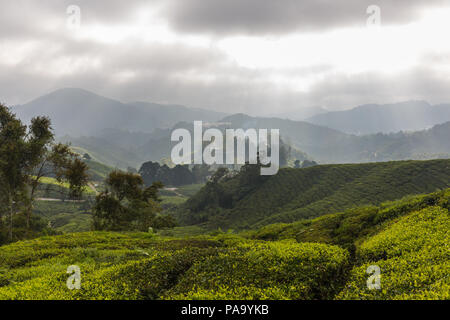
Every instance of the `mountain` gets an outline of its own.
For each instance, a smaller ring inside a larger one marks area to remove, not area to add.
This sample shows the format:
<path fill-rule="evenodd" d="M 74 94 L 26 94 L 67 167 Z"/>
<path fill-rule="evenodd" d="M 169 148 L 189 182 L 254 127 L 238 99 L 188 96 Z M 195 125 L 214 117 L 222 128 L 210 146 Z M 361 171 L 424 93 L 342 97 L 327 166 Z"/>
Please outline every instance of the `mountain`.
<path fill-rule="evenodd" d="M 114 167 L 125 168 L 129 166 L 137 168 L 145 161 L 158 161 L 169 156 L 173 145 L 169 139 L 174 128 L 191 128 L 194 120 L 202 120 L 223 129 L 230 128 L 280 129 L 281 137 L 285 143 L 308 155 L 308 157 L 321 163 L 351 163 L 413 159 L 450 158 L 450 147 L 448 142 L 450 123 L 441 124 L 430 129 L 412 133 L 404 132 L 388 134 L 355 135 L 308 122 L 274 118 L 252 117 L 244 114 L 226 115 L 216 112 L 174 105 L 163 105 L 144 102 L 135 102 L 127 104 L 100 96 L 82 89 L 61 89 L 13 109 L 22 120 L 29 121 L 33 116 L 45 115 L 50 117 L 57 135 L 65 141 L 71 141 L 73 146 L 91 154 L 100 161 Z M 385 106 L 363 106 L 349 111 L 354 120 L 360 118 L 363 123 L 369 114 L 391 114 L 388 120 L 372 121 L 375 126 L 396 123 L 397 127 L 419 127 L 419 121 L 433 123 L 424 115 L 437 113 L 443 122 L 449 105 L 431 106 L 423 102 L 416 102 Z M 340 113 L 329 113 L 321 116 L 327 116 Z M 396 116 L 391 116 L 394 109 Z M 404 113 L 403 118 L 397 113 Z M 389 110 L 384 113 L 379 110 Z"/>
<path fill-rule="evenodd" d="M 350 110 L 324 113 L 310 117 L 306 121 L 319 125 L 324 126 L 352 134 L 369 134 L 381 132 L 386 133 L 402 131 L 415 131 L 427 129 L 435 125 L 450 121 L 450 104 L 432 105 L 423 101 L 410 101 L 401 103 L 381 105 L 373 104 L 363 105 Z"/>
<path fill-rule="evenodd" d="M 276 118 L 264 118 L 252 117 L 242 114 L 235 114 L 220 120 L 233 128 L 256 128 L 279 129 L 281 135 L 286 142 L 301 150 L 314 159 L 322 163 L 353 163 L 415 159 L 420 160 L 450 157 L 450 145 L 448 137 L 450 136 L 450 122 L 438 125 L 430 129 L 411 133 L 402 132 L 394 134 L 375 134 L 359 136 L 348 134 L 332 129 L 301 121 L 295 121 Z"/>
<path fill-rule="evenodd" d="M 347 134 L 336 130 L 311 124 L 306 122 L 287 120 L 276 118 L 256 118 L 241 114 L 236 114 L 225 118 L 214 124 L 208 124 L 223 130 L 229 128 L 279 129 L 281 138 L 285 144 L 291 146 L 291 158 L 296 157 L 300 160 L 309 159 L 315 160 L 323 164 L 330 163 L 358 163 L 382 161 L 407 160 L 422 160 L 442 158 L 450 158 L 450 122 L 434 126 L 430 129 L 411 133 L 403 132 L 392 134 L 375 134 L 359 136 Z M 73 146 L 82 148 L 86 152 L 91 153 L 101 162 L 121 168 L 129 166 L 137 168 L 145 161 L 159 161 L 164 158 L 170 157 L 171 149 L 177 143 L 170 141 L 172 131 L 177 128 L 186 128 L 192 132 L 193 122 L 180 122 L 170 129 L 157 129 L 151 133 L 135 133 L 117 129 L 104 130 L 95 137 L 82 137 L 76 138 L 66 137 L 64 141 L 71 141 Z"/>
<path fill-rule="evenodd" d="M 250 177 L 245 171 L 235 176 L 223 176 L 218 183 L 210 182 L 194 196 L 181 206 L 177 214 L 180 221 L 188 225 L 203 225 L 210 229 L 223 228 L 235 228 L 240 229 L 253 228 L 279 222 L 291 222 L 324 215 L 363 205 L 378 205 L 385 201 L 397 199 L 410 194 L 428 193 L 440 188 L 450 188 L 450 160 L 432 160 L 428 161 L 406 161 L 354 164 L 324 165 L 301 169 L 283 168 L 275 176 L 259 177 Z"/>
<path fill-rule="evenodd" d="M 297 110 L 288 112 L 278 113 L 271 114 L 269 117 L 277 117 L 277 118 L 293 120 L 298 121 L 302 121 L 320 114 L 323 114 L 328 112 L 329 111 L 321 107 L 308 107 L 306 108 L 298 108 Z"/>
<path fill-rule="evenodd" d="M 222 118 L 226 113 L 204 110 L 175 105 L 166 105 L 142 102 L 126 103 L 100 96 L 96 94 L 82 89 L 68 88 L 55 91 L 23 105 L 15 106 L 12 110 L 24 121 L 29 121 L 32 117 L 40 115 L 49 116 L 52 120 L 53 126 L 57 135 L 68 135 L 77 137 L 97 135 L 105 129 L 111 128 L 148 133 L 152 132 L 155 128 L 163 128 L 170 127 L 180 121 L 191 121 L 198 120 L 213 121 Z"/>

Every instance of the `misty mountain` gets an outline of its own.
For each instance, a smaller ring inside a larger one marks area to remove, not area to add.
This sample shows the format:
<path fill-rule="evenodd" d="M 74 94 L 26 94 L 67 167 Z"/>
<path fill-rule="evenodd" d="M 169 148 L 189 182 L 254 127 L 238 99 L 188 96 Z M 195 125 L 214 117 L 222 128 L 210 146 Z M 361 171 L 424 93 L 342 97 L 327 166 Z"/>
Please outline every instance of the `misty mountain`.
<path fill-rule="evenodd" d="M 306 108 L 299 108 L 296 110 L 288 112 L 278 113 L 271 114 L 269 117 L 277 117 L 277 118 L 293 120 L 300 121 L 304 121 L 308 119 L 317 115 L 324 114 L 328 112 L 329 111 L 321 107 L 308 107 Z"/>
<path fill-rule="evenodd" d="M 450 121 L 450 104 L 432 105 L 423 101 L 409 101 L 400 103 L 381 105 L 373 104 L 363 105 L 350 110 L 333 112 L 316 115 L 306 120 L 311 123 L 339 130 L 347 133 L 356 134 L 388 133 L 402 131 L 416 131 L 430 128 L 435 125 Z"/>
<path fill-rule="evenodd" d="M 304 152 L 320 163 L 350 163 L 418 159 L 425 159 L 446 158 L 450 157 L 450 122 L 435 126 L 430 129 L 411 133 L 401 132 L 390 134 L 373 134 L 360 136 L 348 134 L 335 130 L 305 122 L 286 120 L 275 118 L 260 118 L 237 114 L 225 118 L 221 121 L 228 123 L 231 128 L 255 128 L 280 129 L 280 134 L 286 142 Z"/>
<path fill-rule="evenodd" d="M 253 117 L 243 114 L 224 116 L 220 113 L 174 105 L 164 105 L 142 102 L 135 102 L 126 104 L 80 89 L 62 89 L 34 100 L 27 104 L 13 108 L 22 120 L 27 121 L 37 115 L 45 115 L 51 117 L 57 136 L 65 135 L 62 141 L 71 141 L 73 147 L 81 153 L 86 152 L 99 161 L 115 167 L 124 168 L 131 166 L 137 168 L 145 161 L 158 161 L 169 156 L 174 143 L 170 141 L 171 132 L 176 128 L 192 129 L 193 120 L 201 120 L 221 129 L 231 128 L 280 129 L 280 135 L 286 145 L 292 146 L 298 155 L 323 163 L 348 163 L 416 159 L 448 158 L 450 154 L 449 140 L 450 132 L 450 122 L 429 129 L 411 133 L 401 132 L 386 134 L 376 134 L 356 135 L 308 122 L 274 118 Z M 349 111 L 329 113 L 314 117 L 314 119 L 340 117 L 351 124 L 362 126 L 353 130 L 380 131 L 388 131 L 400 128 L 411 130 L 415 127 L 429 127 L 435 121 L 445 121 L 449 105 L 431 106 L 424 102 L 411 102 L 401 104 L 381 106 L 369 105 L 359 107 Z M 360 123 L 371 122 L 363 127 Z M 350 124 L 347 131 L 352 131 Z"/>
<path fill-rule="evenodd" d="M 175 105 L 166 105 L 143 102 L 123 103 L 116 100 L 110 99 L 82 89 L 68 88 L 58 90 L 38 98 L 26 104 L 13 107 L 14 112 L 24 121 L 29 122 L 31 118 L 40 115 L 45 115 L 51 118 L 56 134 L 60 136 L 67 135 L 78 137 L 83 136 L 99 136 L 104 129 L 113 128 L 137 132 L 150 133 L 156 128 L 169 128 L 180 121 L 192 121 L 196 120 L 215 121 L 223 117 L 225 113 L 211 111 Z"/>
<path fill-rule="evenodd" d="M 450 157 L 450 122 L 435 126 L 431 129 L 414 132 L 401 132 L 389 134 L 380 133 L 360 136 L 348 134 L 332 129 L 311 124 L 306 122 L 287 120 L 276 118 L 261 118 L 240 114 L 224 117 L 220 122 L 208 124 L 222 130 L 229 128 L 279 129 L 281 138 L 286 145 L 292 147 L 291 157 L 306 158 L 314 160 L 323 164 L 330 163 L 357 163 L 399 160 L 423 160 Z M 170 129 L 158 129 L 150 134 L 138 134 L 116 129 L 104 130 L 101 136 L 96 137 L 66 138 L 71 141 L 72 145 L 92 154 L 95 158 L 110 165 L 124 168 L 131 166 L 136 168 L 146 161 L 159 161 L 164 158 L 169 159 L 172 147 L 178 142 L 170 142 L 172 131 L 177 128 L 185 128 L 192 132 L 193 122 L 180 122 Z"/>

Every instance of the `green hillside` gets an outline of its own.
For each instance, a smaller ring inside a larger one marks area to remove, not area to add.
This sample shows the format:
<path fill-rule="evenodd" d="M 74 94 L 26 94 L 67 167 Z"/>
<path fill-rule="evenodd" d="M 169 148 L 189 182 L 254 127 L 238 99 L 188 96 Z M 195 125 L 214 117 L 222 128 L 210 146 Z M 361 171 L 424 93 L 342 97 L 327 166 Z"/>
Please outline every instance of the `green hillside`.
<path fill-rule="evenodd" d="M 290 223 L 280 223 L 268 225 L 255 230 L 248 231 L 243 234 L 247 237 L 253 239 L 276 241 L 287 239 L 295 239 L 299 242 L 317 242 L 337 245 L 349 249 L 353 252 L 361 240 L 372 236 L 380 231 L 384 226 L 394 220 L 407 215 L 413 212 L 420 211 L 429 207 L 439 206 L 445 209 L 450 209 L 450 189 L 427 194 L 414 196 L 408 195 L 399 200 L 382 202 L 379 206 L 365 206 L 349 209 L 341 212 L 329 214 L 313 219 L 307 219 Z"/>
<path fill-rule="evenodd" d="M 336 298 L 342 299 L 437 299 L 446 300 L 450 299 L 450 280 L 449 276 L 450 266 L 450 252 L 449 248 L 450 238 L 450 218 L 448 209 L 435 206 L 413 213 L 390 224 L 381 232 L 375 236 L 364 241 L 358 249 L 357 254 L 358 263 L 351 271 L 349 279 L 344 289 Z M 368 292 L 366 285 L 366 269 L 371 265 L 378 265 L 382 273 L 382 289 Z"/>
<path fill-rule="evenodd" d="M 292 222 L 302 219 L 316 217 L 354 207 L 365 205 L 377 205 L 385 201 L 397 199 L 410 194 L 427 193 L 450 186 L 450 160 L 433 160 L 429 161 L 409 161 L 357 164 L 325 165 L 302 169 L 285 168 L 280 170 L 278 174 L 270 177 L 254 177 L 257 182 L 248 182 L 248 178 L 244 180 L 242 174 L 229 178 L 225 177 L 216 184 L 209 183 L 196 195 L 189 199 L 178 211 L 178 217 L 181 223 L 189 225 L 201 224 L 211 229 L 222 228 L 232 228 L 236 229 L 253 228 L 277 222 Z"/>
<path fill-rule="evenodd" d="M 178 238 L 170 238 L 151 233 L 118 233 L 94 232 L 46 237 L 14 243 L 0 248 L 0 299 L 298 299 L 450 299 L 448 247 L 450 230 L 450 189 L 432 194 L 405 198 L 395 202 L 385 203 L 378 207 L 356 209 L 299 223 L 271 226 L 239 236 L 225 235 Z M 367 278 L 366 269 L 371 264 L 381 268 L 381 290 L 369 290 L 366 285 Z M 82 280 L 80 290 L 69 290 L 66 285 L 68 277 L 67 268 L 72 265 L 79 266 Z M 349 251 L 349 242 L 355 246 Z M 269 238 L 277 241 L 263 241 Z"/>
<path fill-rule="evenodd" d="M 90 180 L 98 182 L 103 182 L 110 172 L 114 170 L 114 168 L 103 163 L 97 161 L 84 159 L 84 161 L 88 166 L 88 172 L 90 179 Z"/>
<path fill-rule="evenodd" d="M 270 240 L 295 239 L 299 242 L 317 242 L 336 245 L 349 250 L 353 266 L 343 289 L 335 299 L 450 299 L 450 280 L 448 276 L 450 268 L 450 251 L 448 245 L 450 241 L 450 188 L 436 193 L 418 196 L 409 196 L 397 201 L 384 203 L 380 206 L 351 209 L 341 213 L 332 214 L 311 220 L 305 220 L 289 224 L 277 224 L 266 226 L 258 230 L 246 233 L 247 238 Z M 367 267 L 376 265 L 381 269 L 381 290 L 367 290 Z"/>
<path fill-rule="evenodd" d="M 75 138 L 66 136 L 58 140 L 65 143 L 70 142 L 74 151 L 81 154 L 87 153 L 97 162 L 103 163 L 109 166 L 125 169 L 129 166 L 137 167 L 146 160 L 131 150 L 119 147 L 103 139 L 95 137 L 81 137 Z"/>

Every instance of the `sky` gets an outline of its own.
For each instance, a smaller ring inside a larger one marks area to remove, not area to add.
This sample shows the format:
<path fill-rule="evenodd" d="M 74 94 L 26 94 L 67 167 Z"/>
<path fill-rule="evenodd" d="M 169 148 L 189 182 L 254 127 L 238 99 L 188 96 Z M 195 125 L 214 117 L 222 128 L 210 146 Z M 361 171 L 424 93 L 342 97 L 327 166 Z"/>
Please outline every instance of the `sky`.
<path fill-rule="evenodd" d="M 114 0 L 104 1 L 82 0 L 0 0 L 0 101 L 9 105 L 21 104 L 60 88 L 77 87 L 125 102 L 138 101 L 178 104 L 226 112 L 241 112 L 258 115 L 296 112 L 310 107 L 320 107 L 329 110 L 341 110 L 369 103 L 392 103 L 409 100 L 425 100 L 434 104 L 450 102 L 450 0 L 156 0 Z"/>

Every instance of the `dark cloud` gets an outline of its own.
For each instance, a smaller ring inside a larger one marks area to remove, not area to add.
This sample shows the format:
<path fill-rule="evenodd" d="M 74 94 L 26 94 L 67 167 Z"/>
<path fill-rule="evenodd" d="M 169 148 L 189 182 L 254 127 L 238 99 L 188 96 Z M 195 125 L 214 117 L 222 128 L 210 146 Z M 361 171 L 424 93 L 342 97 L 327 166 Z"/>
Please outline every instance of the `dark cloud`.
<path fill-rule="evenodd" d="M 441 103 L 450 101 L 450 78 L 435 67 L 419 67 L 393 75 L 383 75 L 375 72 L 358 74 L 350 76 L 340 73 L 333 73 L 317 83 L 306 92 L 295 90 L 272 83 L 266 75 L 274 70 L 253 70 L 244 68 L 222 59 L 220 55 L 197 52 L 195 56 L 189 48 L 163 46 L 155 50 L 159 53 L 146 61 L 146 52 L 151 57 L 152 48 L 137 47 L 139 54 L 133 55 L 133 49 L 113 52 L 108 45 L 90 46 L 91 52 L 86 52 L 86 57 L 95 57 L 92 52 L 97 52 L 99 57 L 106 57 L 102 65 L 97 68 L 84 67 L 71 74 L 54 74 L 41 69 L 38 73 L 32 69 L 33 63 L 12 67 L 0 66 L 0 74 L 5 76 L 0 76 L 0 100 L 10 104 L 21 103 L 41 95 L 63 87 L 81 87 L 125 102 L 138 100 L 181 104 L 225 112 L 242 112 L 257 115 L 271 114 L 292 111 L 313 106 L 320 106 L 332 109 L 344 109 L 367 103 L 388 103 L 406 100 L 426 100 L 432 103 Z M 62 53 L 55 50 L 55 58 L 49 53 L 42 62 L 43 67 L 48 65 Z M 124 71 L 133 71 L 133 76 L 121 78 Z M 297 72 L 311 72 L 312 70 L 297 70 Z M 178 53 L 178 65 L 172 65 L 177 58 Z M 72 59 L 80 57 L 78 52 Z M 71 57 L 64 53 L 70 61 Z M 109 56 L 104 54 L 109 51 Z"/>
<path fill-rule="evenodd" d="M 418 17 L 418 13 L 425 7 L 444 5 L 446 1 L 440 0 L 348 0 L 344 1 L 328 0 L 228 0 L 185 0 L 181 1 L 175 0 L 170 0 L 165 12 L 169 18 L 171 25 L 178 31 L 183 32 L 217 34 L 219 35 L 232 34 L 269 35 L 283 34 L 300 31 L 320 31 L 338 27 L 365 26 L 368 16 L 366 12 L 369 5 L 378 5 L 381 10 L 382 24 L 394 24 L 409 23 Z"/>
<path fill-rule="evenodd" d="M 129 0 L 125 1 L 121 0 L 96 1 L 88 0 L 41 0 L 37 1 L 33 0 L 16 0 L 12 1 L 2 1 L 0 13 L 0 37 L 13 39 L 46 36 L 48 33 L 55 34 L 61 33 L 65 28 L 68 15 L 67 10 L 69 6 L 75 5 L 80 7 L 82 23 L 91 24 L 116 24 L 130 22 L 134 19 L 136 13 L 155 3 L 162 1 L 160 0 Z"/>

